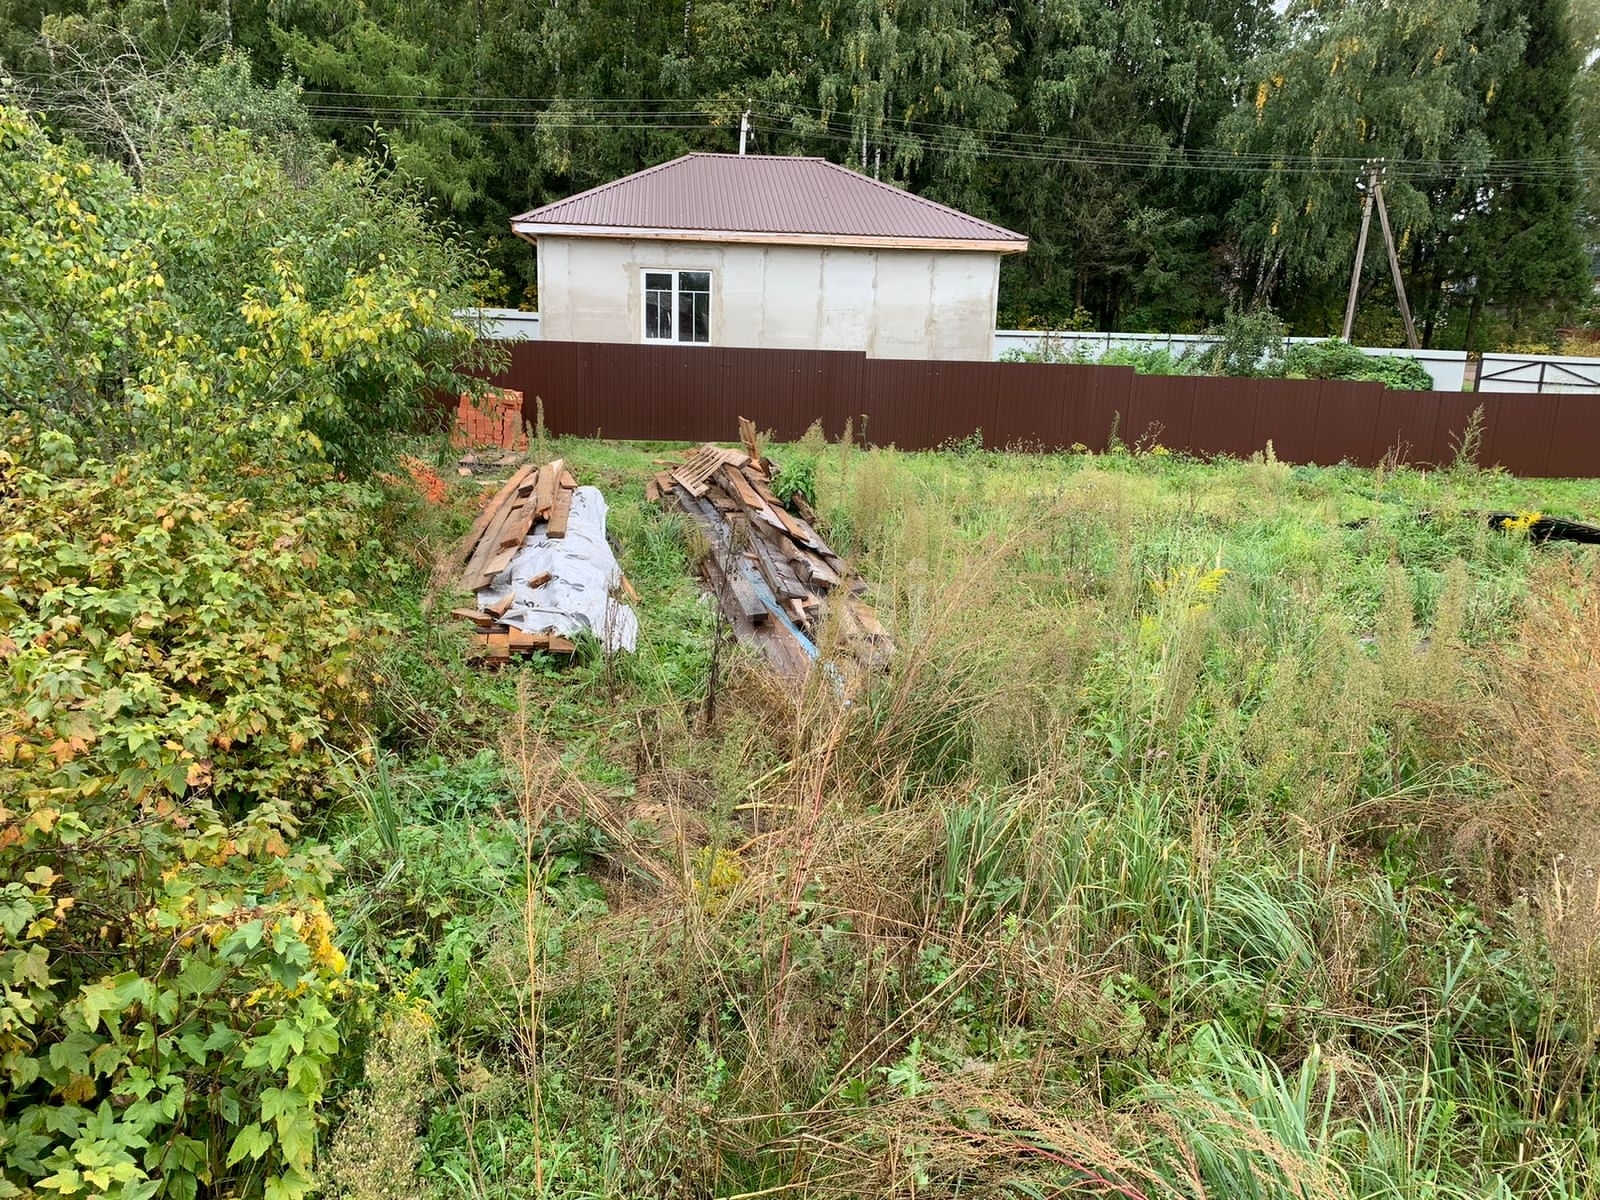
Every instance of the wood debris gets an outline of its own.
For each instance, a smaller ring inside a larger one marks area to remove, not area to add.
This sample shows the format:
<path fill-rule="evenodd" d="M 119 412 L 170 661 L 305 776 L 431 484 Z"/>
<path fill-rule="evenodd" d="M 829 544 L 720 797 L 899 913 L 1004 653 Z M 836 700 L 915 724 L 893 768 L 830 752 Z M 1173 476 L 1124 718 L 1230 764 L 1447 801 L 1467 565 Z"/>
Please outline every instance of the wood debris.
<path fill-rule="evenodd" d="M 560 458 L 542 466 L 527 464 L 520 466 L 485 506 L 457 549 L 452 566 L 459 590 L 475 594 L 489 587 L 510 565 L 531 535 L 539 534 L 552 539 L 565 539 L 577 483 Z M 514 656 L 537 652 L 571 656 L 577 647 L 571 638 L 552 631 L 528 631 L 502 620 L 513 603 L 513 593 L 508 590 L 497 599 L 481 601 L 478 608 L 455 608 L 451 615 L 473 623 L 471 658 L 486 665 L 505 665 Z M 524 595 L 545 588 L 553 579 L 547 571 L 520 582 Z"/>
<path fill-rule="evenodd" d="M 701 567 L 725 614 L 742 640 L 759 647 L 779 673 L 802 678 L 819 657 L 817 642 L 831 615 L 841 642 L 862 669 L 881 669 L 894 648 L 871 606 L 862 597 L 867 588 L 815 530 L 809 509 L 804 517 L 790 512 L 772 491 L 772 464 L 761 457 L 753 423 L 740 419 L 742 450 L 724 449 L 708 442 L 679 464 L 669 464 L 646 484 L 646 498 L 675 506 L 691 518 L 704 534 L 709 548 Z"/>
<path fill-rule="evenodd" d="M 570 510 L 572 489 L 563 485 L 564 463 L 559 459 L 542 467 L 527 464 L 518 469 L 483 509 L 457 553 L 460 573 L 458 583 L 460 590 L 476 593 L 508 566 L 512 558 L 539 522 L 550 522 L 558 503 L 558 492 L 563 511 Z M 565 536 L 565 517 L 561 532 L 549 531 L 552 537 Z"/>

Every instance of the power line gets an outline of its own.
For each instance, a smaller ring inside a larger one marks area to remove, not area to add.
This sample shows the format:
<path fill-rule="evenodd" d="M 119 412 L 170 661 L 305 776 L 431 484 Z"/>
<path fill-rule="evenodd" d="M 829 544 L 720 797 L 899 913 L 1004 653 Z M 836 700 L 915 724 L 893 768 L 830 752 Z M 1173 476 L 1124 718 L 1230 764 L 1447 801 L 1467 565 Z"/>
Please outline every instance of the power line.
<path fill-rule="evenodd" d="M 451 97 L 392 92 L 340 92 L 307 88 L 299 93 L 309 115 L 325 121 L 365 121 L 400 124 L 429 119 L 447 119 L 477 126 L 516 130 L 579 131 L 729 131 L 744 102 L 731 97 L 671 98 L 639 97 Z M 1357 175 L 1369 158 L 1368 153 L 1329 156 L 1216 147 L 1191 148 L 1104 139 L 1083 139 L 1032 131 L 975 128 L 940 122 L 906 119 L 885 122 L 875 141 L 914 139 L 931 153 L 962 153 L 985 159 L 1097 168 L 1223 174 L 1339 176 Z M 1451 173 L 1489 182 L 1514 182 L 1567 177 L 1578 168 L 1573 161 L 1499 159 L 1474 164 L 1388 157 L 1391 178 L 1430 182 Z M 752 113 L 753 127 L 766 134 L 854 146 L 862 141 L 859 125 L 835 111 L 796 101 L 782 101 Z M 725 124 L 714 111 L 726 108 Z"/>
<path fill-rule="evenodd" d="M 435 117 L 505 128 L 628 130 L 659 128 L 666 130 L 730 129 L 740 103 L 730 98 L 685 99 L 534 97 L 451 98 L 382 93 L 305 92 L 303 96 L 327 96 L 345 103 L 307 103 L 308 113 L 325 120 L 363 119 L 405 121 Z M 1212 148 L 1171 147 L 1144 143 L 1072 138 L 1033 132 L 977 129 L 945 123 L 903 120 L 886 123 L 876 140 L 909 136 L 925 143 L 930 150 L 968 153 L 977 157 L 1098 167 L 1220 173 L 1344 175 L 1357 173 L 1369 158 L 1367 154 L 1330 156 Z M 1434 179 L 1449 171 L 1497 181 L 1564 177 L 1577 167 L 1569 161 L 1498 159 L 1468 166 L 1443 160 L 1388 158 L 1392 178 Z M 861 131 L 834 112 L 797 102 L 783 102 L 753 117 L 756 127 L 768 134 L 857 145 Z M 677 108 L 632 108 L 606 106 L 676 103 Z M 709 110 L 721 106 L 727 107 L 726 123 Z M 390 102 L 375 104 L 349 102 L 368 99 Z"/>
<path fill-rule="evenodd" d="M 889 123 L 891 127 L 934 137 L 943 135 L 982 136 L 1009 146 L 1037 147 L 1065 151 L 1077 149 L 1090 153 L 1139 155 L 1181 153 L 1193 161 L 1224 161 L 1230 168 L 1255 163 L 1273 165 L 1287 161 L 1313 162 L 1319 166 L 1360 171 L 1371 156 L 1366 153 L 1338 156 L 1298 155 L 1269 152 L 1161 147 L 1142 142 L 1074 138 L 1037 132 L 976 129 L 947 123 L 903 119 Z M 302 96 L 326 96 L 341 100 L 388 100 L 406 103 L 384 106 L 345 105 L 351 108 L 410 113 L 443 112 L 523 114 L 521 109 L 495 109 L 487 105 L 560 105 L 567 114 L 606 105 L 688 104 L 693 108 L 632 110 L 631 115 L 667 114 L 708 117 L 716 106 L 728 110 L 730 121 L 746 104 L 734 96 L 692 99 L 637 97 L 444 97 L 397 93 L 303 91 Z M 798 113 L 832 128 L 838 111 L 794 101 L 780 101 L 775 107 L 787 113 Z M 1391 168 L 1439 169 L 1436 160 L 1387 158 Z M 1551 166 L 1551 159 L 1520 160 L 1500 159 L 1493 164 L 1504 168 L 1543 168 Z M 802 132 L 772 127 L 776 132 Z M 603 115 L 618 115 L 618 110 L 608 110 Z"/>

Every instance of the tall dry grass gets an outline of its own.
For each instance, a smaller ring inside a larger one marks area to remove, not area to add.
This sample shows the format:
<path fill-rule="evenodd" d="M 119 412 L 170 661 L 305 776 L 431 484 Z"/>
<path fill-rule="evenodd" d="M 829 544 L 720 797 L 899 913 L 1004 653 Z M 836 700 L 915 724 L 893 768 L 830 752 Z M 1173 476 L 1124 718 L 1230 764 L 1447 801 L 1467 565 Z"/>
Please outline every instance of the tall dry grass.
<path fill-rule="evenodd" d="M 1415 623 L 1415 580 L 1401 563 L 1390 568 L 1374 629 L 1358 628 L 1303 579 L 1251 570 L 1251 553 L 1216 538 L 1205 496 L 1165 500 L 1147 477 L 1094 467 L 1020 491 L 950 475 L 921 479 L 893 454 L 845 448 L 824 477 L 823 507 L 877 584 L 874 598 L 899 647 L 889 671 L 843 691 L 820 672 L 797 694 L 736 674 L 711 732 L 676 718 L 638 728 L 639 796 L 620 801 L 578 781 L 527 707 L 507 745 L 529 834 L 523 942 L 493 986 L 516 996 L 510 1041 L 541 1143 L 575 1146 L 589 1188 L 597 1193 L 735 1197 L 956 1196 L 1286 1197 L 1576 1195 L 1569 1162 L 1584 1134 L 1587 1034 L 1555 1033 L 1535 994 L 1526 1037 L 1512 951 L 1547 960 L 1565 988 L 1588 987 L 1591 940 L 1573 955 L 1598 893 L 1568 866 L 1529 874 L 1529 813 L 1562 811 L 1581 826 L 1595 750 L 1591 612 L 1576 577 L 1538 582 L 1521 648 L 1484 662 L 1460 633 L 1473 581 L 1453 568 L 1426 629 Z M 551 900 L 537 831 L 578 815 L 603 832 L 607 908 L 576 911 Z M 1548 881 L 1524 931 L 1505 934 L 1488 909 L 1513 884 Z M 1286 504 L 1288 471 L 1266 460 L 1244 469 Z M 551 1194 L 558 1186 L 536 1165 L 517 1194 Z"/>

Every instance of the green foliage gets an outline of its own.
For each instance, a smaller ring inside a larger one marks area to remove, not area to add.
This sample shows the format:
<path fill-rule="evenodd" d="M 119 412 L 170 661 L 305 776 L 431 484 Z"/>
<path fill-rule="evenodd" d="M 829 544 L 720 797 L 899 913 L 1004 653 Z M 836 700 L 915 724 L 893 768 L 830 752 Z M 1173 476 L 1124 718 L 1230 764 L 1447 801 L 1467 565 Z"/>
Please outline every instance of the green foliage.
<path fill-rule="evenodd" d="M 58 1195 L 193 1197 L 211 1189 L 281 1198 L 309 1193 L 322 1101 L 356 1013 L 322 896 L 335 867 L 327 851 L 296 836 L 308 806 L 324 800 L 340 744 L 350 745 L 365 695 L 351 655 L 384 619 L 360 610 L 344 585 L 360 535 L 352 497 L 334 490 L 279 509 L 195 491 L 142 459 L 81 463 L 61 433 L 38 437 L 43 470 L 0 459 L 0 605 L 8 632 L 0 641 L 0 878 L 0 1070 L 8 1080 L 0 1110 L 0 1181 Z"/>
<path fill-rule="evenodd" d="M 1132 367 L 1137 373 L 1147 375 L 1170 376 L 1188 374 L 1189 370 L 1183 359 L 1165 348 L 1141 348 L 1114 347 L 1098 359 L 1099 365 Z"/>
<path fill-rule="evenodd" d="M 1502 683 L 1485 662 L 1526 620 L 1528 575 L 1559 550 L 1497 535 L 1462 510 L 1595 509 L 1595 484 L 1515 481 L 1499 474 L 1291 468 L 1272 459 L 1208 466 L 1157 453 L 1021 457 L 955 445 L 938 454 L 822 452 L 815 440 L 772 457 L 806 457 L 900 650 L 841 705 L 830 687 L 779 689 L 742 663 L 713 729 L 684 717 L 694 659 L 683 646 L 682 550 L 638 490 L 660 448 L 567 440 L 559 450 L 586 477 L 605 477 L 631 570 L 642 568 L 647 665 L 602 688 L 598 675 L 525 676 L 498 755 L 387 766 L 342 848 L 350 873 L 338 904 L 379 976 L 435 997 L 443 1076 L 417 1163 L 418 1186 L 509 1197 L 544 1188 L 599 1195 L 656 1192 L 665 1179 L 716 1195 L 769 1188 L 879 1194 L 886 1178 L 951 1195 L 1003 1178 L 1011 1194 L 1049 1196 L 1094 1174 L 1151 1197 L 1222 1193 L 1273 1197 L 1565 1195 L 1600 1127 L 1584 1052 L 1591 968 L 1576 948 L 1560 959 L 1506 886 L 1531 868 L 1517 842 L 1537 820 L 1509 800 L 1477 717 Z M 410 1128 L 402 1121 L 391 1162 L 410 1163 Z M 504 697 L 505 679 L 457 685 Z M 813 1155 L 816 1137 L 842 1149 L 825 1163 Z"/>
<path fill-rule="evenodd" d="M 1573 164 L 1573 94 L 1581 62 L 1580 49 L 1570 34 L 1567 0 L 1534 0 L 1507 8 L 1489 35 L 1503 37 L 1508 27 L 1522 34 L 1520 59 L 1496 83 L 1486 101 L 1484 133 L 1497 158 L 1539 164 L 1539 170 L 1507 181 L 1490 191 L 1486 202 L 1467 205 L 1462 241 L 1493 249 L 1473 257 L 1474 289 L 1479 299 L 1496 303 L 1510 314 L 1514 334 L 1544 310 L 1563 315 L 1592 294 L 1587 258 L 1582 246 L 1578 219 L 1580 192 L 1579 175 Z M 1484 344 L 1469 331 L 1465 340 L 1468 349 L 1480 349 Z"/>
<path fill-rule="evenodd" d="M 454 367 L 470 341 L 470 331 L 450 314 L 470 271 L 448 240 L 429 227 L 419 202 L 384 185 L 370 168 L 334 163 L 301 175 L 257 151 L 247 133 L 202 130 L 147 169 L 143 188 L 51 141 L 27 113 L 0 107 L 0 181 L 13 201 L 0 216 L 0 257 L 8 263 L 3 332 L 11 351 L 0 364 L 0 397 L 39 428 L 68 430 L 106 455 L 137 448 L 161 454 L 194 475 L 230 474 L 263 462 L 290 469 L 325 464 L 350 473 L 372 468 L 385 438 L 410 423 L 431 387 L 455 387 Z"/>
<path fill-rule="evenodd" d="M 1286 328 L 1271 309 L 1263 306 L 1248 310 L 1231 310 L 1221 323 L 1206 330 L 1206 336 L 1216 339 L 1210 347 L 1185 358 L 1192 359 L 1197 373 L 1238 377 L 1277 376 L 1282 374 Z"/>
<path fill-rule="evenodd" d="M 1030 251 L 1004 261 L 999 310 L 1081 328 L 1197 331 L 1236 306 L 1270 302 L 1304 333 L 1337 329 L 1360 210 L 1353 165 L 1375 156 L 1393 163 L 1388 190 L 1412 303 L 1429 344 L 1525 340 L 1529 327 L 1551 331 L 1583 288 L 1577 236 L 1587 173 L 1572 163 L 1596 144 L 1593 14 L 1558 1 L 1430 0 L 1403 11 L 1377 0 L 1212 5 L 1154 0 L 950 4 L 947 0 L 695 0 L 679 8 L 630 0 L 557 7 L 369 1 L 359 5 L 14 0 L 0 11 L 0 54 L 31 88 L 41 109 L 140 176 L 152 140 L 222 118 L 267 138 L 310 121 L 345 154 L 406 172 L 494 265 L 496 298 L 537 306 L 534 256 L 507 230 L 509 216 L 690 151 L 734 151 L 747 110 L 754 152 L 822 154 L 896 185 L 1030 233 Z M 1366 267 L 1359 329 L 1398 336 L 1379 315 L 1392 309 L 1382 254 Z M 244 86 L 242 62 L 266 88 Z"/>
<path fill-rule="evenodd" d="M 1070 350 L 1065 349 L 1059 335 L 1046 333 L 1041 336 L 1036 348 L 1029 350 L 1007 350 L 1002 356 L 1002 361 L 1131 367 L 1139 374 L 1172 376 L 1188 373 L 1189 368 L 1184 359 L 1164 347 L 1142 347 L 1114 346 L 1097 356 L 1089 346 L 1077 345 Z"/>
<path fill-rule="evenodd" d="M 811 506 L 816 505 L 816 465 L 813 459 L 803 456 L 792 456 L 781 464 L 772 481 L 773 493 L 786 505 L 792 507 L 798 499 Z"/>
<path fill-rule="evenodd" d="M 1421 364 L 1414 360 L 1395 356 L 1369 355 L 1345 342 L 1332 339 L 1324 342 L 1291 346 L 1285 355 L 1283 369 L 1288 376 L 1315 379 L 1365 380 L 1380 382 L 1391 388 L 1426 391 L 1432 389 L 1432 378 Z"/>
<path fill-rule="evenodd" d="M 386 618 L 361 611 L 347 586 L 353 549 L 362 544 L 359 507 L 335 488 L 305 508 L 273 510 L 244 500 L 224 500 L 166 480 L 135 458 L 118 465 L 74 463 L 59 444 L 49 471 L 12 466 L 0 533 L 6 553 L 4 594 L 12 643 L 6 683 L 25 720 L 19 732 L 41 766 L 54 742 L 78 742 L 58 786 L 92 778 L 136 797 L 153 788 L 181 797 L 203 775 L 207 792 L 228 810 L 241 813 L 268 801 L 288 804 L 314 796 L 326 782 L 327 750 L 347 740 L 337 716 L 365 700 L 352 657 L 364 639 L 385 629 Z M 55 706 L 69 697 L 71 709 L 59 715 Z"/>

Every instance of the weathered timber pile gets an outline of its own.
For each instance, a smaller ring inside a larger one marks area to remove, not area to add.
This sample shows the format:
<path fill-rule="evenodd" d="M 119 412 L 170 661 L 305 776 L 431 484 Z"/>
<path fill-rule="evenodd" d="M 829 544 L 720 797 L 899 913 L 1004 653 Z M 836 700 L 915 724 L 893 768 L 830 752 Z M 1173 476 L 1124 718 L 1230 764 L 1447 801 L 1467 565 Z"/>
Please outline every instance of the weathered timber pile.
<path fill-rule="evenodd" d="M 637 624 L 631 610 L 613 601 L 613 584 L 627 588 L 604 536 L 605 503 L 597 489 L 579 487 L 561 459 L 539 466 L 528 464 L 518 468 L 484 508 L 456 552 L 458 590 L 476 595 L 477 607 L 455 609 L 452 614 L 472 622 L 473 657 L 489 665 L 504 665 L 514 656 L 540 652 L 571 656 L 576 648 L 573 636 L 580 630 L 592 630 L 609 646 L 631 648 Z"/>
<path fill-rule="evenodd" d="M 745 450 L 726 449 L 707 443 L 680 464 L 670 465 L 647 484 L 646 499 L 673 504 L 691 518 L 705 535 L 708 550 L 701 567 L 725 614 L 742 640 L 761 648 L 776 671 L 802 678 L 819 655 L 817 641 L 826 622 L 836 620 L 839 640 L 863 669 L 879 669 L 894 648 L 871 606 L 862 597 L 867 588 L 816 531 L 808 518 L 788 511 L 773 492 L 771 465 L 759 455 L 751 423 L 741 420 Z"/>

